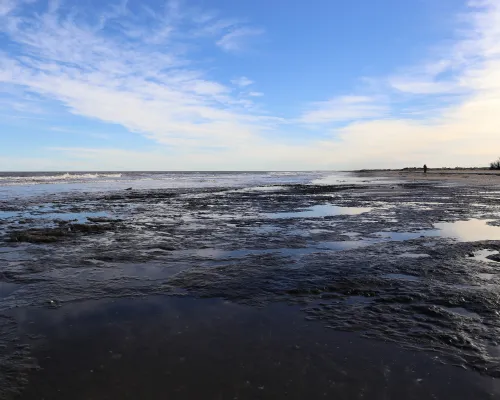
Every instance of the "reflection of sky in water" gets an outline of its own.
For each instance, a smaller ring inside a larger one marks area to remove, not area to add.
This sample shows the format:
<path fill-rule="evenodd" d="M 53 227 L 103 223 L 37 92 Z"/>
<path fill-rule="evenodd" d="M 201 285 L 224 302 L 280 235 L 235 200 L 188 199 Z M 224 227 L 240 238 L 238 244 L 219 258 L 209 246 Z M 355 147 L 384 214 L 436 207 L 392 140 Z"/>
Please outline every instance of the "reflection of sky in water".
<path fill-rule="evenodd" d="M 387 178 L 381 177 L 373 178 L 375 177 L 362 177 L 356 176 L 352 173 L 346 172 L 337 172 L 335 173 L 329 174 L 326 176 L 320 177 L 312 181 L 312 184 L 319 185 L 352 185 L 357 184 L 362 185 L 377 184 L 384 183 L 386 184 L 399 183 L 402 181 L 396 180 L 392 180 Z"/>
<path fill-rule="evenodd" d="M 287 189 L 287 187 L 278 185 L 272 185 L 270 186 L 254 186 L 229 190 L 225 193 L 232 193 L 251 192 L 270 192 L 281 191 Z"/>
<path fill-rule="evenodd" d="M 271 218 L 316 218 L 329 216 L 344 215 L 356 215 L 367 212 L 371 211 L 371 208 L 349 207 L 343 207 L 326 204 L 324 205 L 317 205 L 310 208 L 304 211 L 296 212 L 287 212 L 273 213 L 267 214 Z"/>
<path fill-rule="evenodd" d="M 466 221 L 446 222 L 438 223 L 434 224 L 435 229 L 418 231 L 416 232 L 380 232 L 377 234 L 381 237 L 396 241 L 402 241 L 414 239 L 421 237 L 433 237 L 454 238 L 463 241 L 500 240 L 500 227 L 488 225 L 486 220 L 471 219 Z"/>
<path fill-rule="evenodd" d="M 10 218 L 17 217 L 23 213 L 16 211 L 0 211 L 0 219 L 6 219 Z"/>
<path fill-rule="evenodd" d="M 345 241 L 325 242 L 321 242 L 319 245 L 321 249 L 337 251 L 353 249 L 367 246 L 374 243 L 374 242 L 367 240 L 361 240 L 357 241 Z"/>
<path fill-rule="evenodd" d="M 470 241 L 493 240 L 500 240 L 500 227 L 488 225 L 486 220 L 471 219 L 467 221 L 447 222 L 435 224 L 435 228 L 440 229 L 440 236 L 445 237 L 457 238 L 462 241 Z"/>
<path fill-rule="evenodd" d="M 488 262 L 497 263 L 497 261 L 486 258 L 489 256 L 498 254 L 499 252 L 495 250 L 486 249 L 482 249 L 474 252 L 474 257 L 472 257 L 473 259 Z"/>
<path fill-rule="evenodd" d="M 461 315 L 462 316 L 476 318 L 480 318 L 480 316 L 476 313 L 470 311 L 462 307 L 446 307 L 442 306 L 442 308 L 449 312 L 450 312 Z"/>
<path fill-rule="evenodd" d="M 376 237 L 368 238 L 362 238 L 358 236 L 356 232 L 349 232 L 352 238 L 359 238 L 359 240 L 312 242 L 310 247 L 300 248 L 256 249 L 244 249 L 229 251 L 214 249 L 185 250 L 179 252 L 187 256 L 194 255 L 199 257 L 218 258 L 237 258 L 252 255 L 270 254 L 275 253 L 286 256 L 297 256 L 324 251 L 340 251 L 360 248 L 383 242 L 392 241 L 403 241 L 421 238 L 422 237 L 436 237 L 455 238 L 460 240 L 467 241 L 494 239 L 500 239 L 500 227 L 488 226 L 484 220 L 472 220 L 468 221 L 460 221 L 452 223 L 439 223 L 434 226 L 439 229 L 424 230 L 415 232 L 389 232 L 385 231 L 376 233 Z M 424 253 L 416 253 L 406 252 L 399 255 L 402 258 L 425 258 L 430 256 Z M 294 215 L 303 213 L 279 213 L 276 215 L 285 214 L 289 214 Z M 481 253 L 484 257 L 493 253 Z M 270 226 L 265 226 L 271 231 Z"/>
<path fill-rule="evenodd" d="M 407 252 L 399 255 L 398 256 L 398 257 L 403 258 L 426 258 L 431 257 L 427 254 L 423 253 L 411 253 Z"/>

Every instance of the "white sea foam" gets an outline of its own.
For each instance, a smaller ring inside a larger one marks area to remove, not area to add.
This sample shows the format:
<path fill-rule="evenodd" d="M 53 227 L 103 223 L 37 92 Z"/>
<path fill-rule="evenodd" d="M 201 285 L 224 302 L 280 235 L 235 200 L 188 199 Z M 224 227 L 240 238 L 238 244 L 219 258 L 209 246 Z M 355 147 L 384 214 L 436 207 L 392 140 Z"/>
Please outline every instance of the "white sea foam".
<path fill-rule="evenodd" d="M 38 174 L 34 175 L 23 175 L 17 174 L 0 176 L 0 184 L 29 184 L 59 182 L 78 182 L 94 180 L 109 179 L 114 179 L 121 178 L 123 174 L 117 173 L 63 173 L 65 174 L 41 175 Z"/>

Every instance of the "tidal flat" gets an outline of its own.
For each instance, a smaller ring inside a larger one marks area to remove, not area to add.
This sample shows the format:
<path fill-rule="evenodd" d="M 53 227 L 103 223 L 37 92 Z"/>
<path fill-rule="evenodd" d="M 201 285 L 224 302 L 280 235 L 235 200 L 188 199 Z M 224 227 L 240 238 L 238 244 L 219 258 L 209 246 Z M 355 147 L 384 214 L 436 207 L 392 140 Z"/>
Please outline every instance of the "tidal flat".
<path fill-rule="evenodd" d="M 138 398 L 283 399 L 326 398 L 415 399 L 458 398 L 492 399 L 500 396 L 500 220 L 500 182 L 483 184 L 471 180 L 429 179 L 379 173 L 304 175 L 282 175 L 275 179 L 260 179 L 257 174 L 235 186 L 229 176 L 187 177 L 184 185 L 153 187 L 144 179 L 99 185 L 79 182 L 77 189 L 59 184 L 56 191 L 37 185 L 1 187 L 0 202 L 0 399 L 91 399 Z"/>

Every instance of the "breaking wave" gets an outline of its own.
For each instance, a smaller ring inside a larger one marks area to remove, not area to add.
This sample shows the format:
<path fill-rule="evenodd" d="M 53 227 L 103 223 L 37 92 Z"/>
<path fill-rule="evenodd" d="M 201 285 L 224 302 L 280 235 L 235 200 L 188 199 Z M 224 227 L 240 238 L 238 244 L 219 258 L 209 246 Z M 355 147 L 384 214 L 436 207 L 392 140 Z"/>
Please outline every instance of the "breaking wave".
<path fill-rule="evenodd" d="M 123 177 L 121 173 L 66 173 L 44 174 L 28 174 L 30 173 L 22 174 L 19 173 L 15 174 L 5 174 L 0 177 L 0 184 L 6 185 L 11 184 L 33 184 L 42 183 L 65 182 L 77 182 L 93 180 L 108 179 L 114 179 Z"/>

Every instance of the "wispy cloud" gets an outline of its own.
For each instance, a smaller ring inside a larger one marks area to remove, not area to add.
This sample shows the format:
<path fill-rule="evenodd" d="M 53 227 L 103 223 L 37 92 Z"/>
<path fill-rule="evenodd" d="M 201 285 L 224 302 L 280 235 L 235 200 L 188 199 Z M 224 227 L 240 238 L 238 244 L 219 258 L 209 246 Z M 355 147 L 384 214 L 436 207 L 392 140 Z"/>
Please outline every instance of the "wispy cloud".
<path fill-rule="evenodd" d="M 260 92 L 256 92 L 252 91 L 253 92 L 249 92 L 248 95 L 252 97 L 260 97 L 264 96 L 264 93 Z"/>
<path fill-rule="evenodd" d="M 0 0 L 0 16 L 4 16 L 8 14 L 14 9 L 15 5 L 15 0 Z"/>
<path fill-rule="evenodd" d="M 104 17 L 95 22 L 81 10 L 72 10 L 68 15 L 52 1 L 43 13 L 27 10 L 21 14 L 11 7 L 7 16 L 0 20 L 0 29 L 18 50 L 15 54 L 0 53 L 0 82 L 61 102 L 73 113 L 107 122 L 116 123 L 161 143 L 173 146 L 203 146 L 228 145 L 246 140 L 258 134 L 267 125 L 268 117 L 256 115 L 249 111 L 248 102 L 232 96 L 230 88 L 208 77 L 206 72 L 192 67 L 192 62 L 185 52 L 185 44 L 192 36 L 185 33 L 203 30 L 205 25 L 217 23 L 211 18 L 202 18 L 197 14 L 197 23 L 192 22 L 195 14 L 181 12 L 175 2 L 171 3 L 160 16 L 159 12 L 150 10 L 141 14 L 130 11 L 125 2 L 103 13 Z M 168 38 L 167 42 L 159 46 L 159 41 Z M 156 22 L 159 17 L 164 23 L 159 26 Z M 135 39 L 129 39 L 132 31 Z"/>
<path fill-rule="evenodd" d="M 244 76 L 243 76 L 236 79 L 231 80 L 231 84 L 232 83 L 237 86 L 241 87 L 245 87 L 253 84 L 254 82 L 248 78 Z"/>
<path fill-rule="evenodd" d="M 300 117 L 299 122 L 310 124 L 321 124 L 333 122 L 347 122 L 357 120 L 380 117 L 387 114 L 389 110 L 387 106 L 378 98 L 366 96 L 344 96 L 325 101 L 311 104 L 310 110 L 306 112 Z"/>
<path fill-rule="evenodd" d="M 75 135 L 81 135 L 96 138 L 98 139 L 109 140 L 111 136 L 107 133 L 97 132 L 93 130 L 89 130 L 75 129 L 64 127 L 56 127 L 58 126 L 50 128 L 50 131 L 56 132 L 58 133 Z"/>
<path fill-rule="evenodd" d="M 236 28 L 227 33 L 216 42 L 218 46 L 227 52 L 237 53 L 244 50 L 249 38 L 261 35 L 265 32 L 261 29 L 249 28 Z"/>

